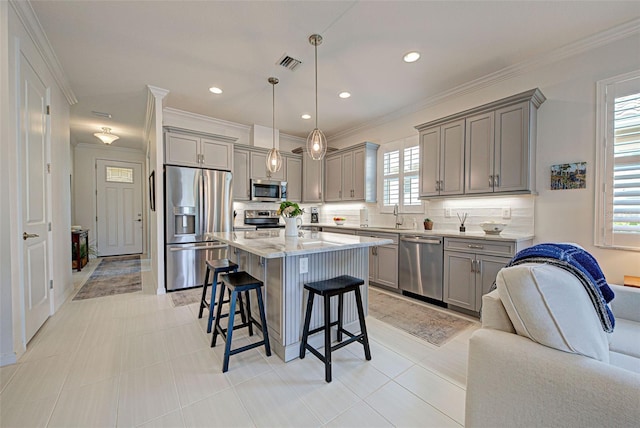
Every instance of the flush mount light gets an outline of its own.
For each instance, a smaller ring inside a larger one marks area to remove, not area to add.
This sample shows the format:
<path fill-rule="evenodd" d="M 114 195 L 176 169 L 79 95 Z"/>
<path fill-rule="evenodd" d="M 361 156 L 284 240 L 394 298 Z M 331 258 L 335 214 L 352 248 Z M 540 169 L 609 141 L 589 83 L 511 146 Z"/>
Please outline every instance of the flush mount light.
<path fill-rule="evenodd" d="M 213 87 L 209 88 L 209 91 L 215 94 L 221 94 L 223 92 L 220 88 L 216 87 Z"/>
<path fill-rule="evenodd" d="M 347 92 L 348 91 L 344 91 L 339 93 L 339 97 L 345 99 L 351 97 L 351 93 Z"/>
<path fill-rule="evenodd" d="M 102 127 L 103 132 L 94 133 L 94 137 L 95 136 L 100 139 L 103 143 L 109 145 L 114 141 L 118 139 L 119 139 L 119 137 L 111 133 L 111 128 L 107 127 Z"/>
<path fill-rule="evenodd" d="M 275 85 L 279 83 L 279 79 L 274 77 L 269 77 L 268 81 L 272 86 L 272 110 L 273 114 L 272 119 L 272 149 L 270 149 L 267 155 L 266 162 L 267 168 L 270 173 L 274 173 L 280 170 L 282 166 L 282 157 L 279 151 L 276 147 L 275 142 Z"/>
<path fill-rule="evenodd" d="M 302 114 L 301 117 L 302 119 L 307 120 L 311 118 L 311 115 L 304 113 L 306 114 Z"/>
<path fill-rule="evenodd" d="M 411 63 L 417 61 L 420 57 L 420 53 L 416 51 L 413 51 L 406 53 L 403 58 L 404 61 L 408 63 Z"/>
<path fill-rule="evenodd" d="M 318 88 L 317 69 L 318 71 L 317 62 L 317 47 L 322 43 L 323 39 L 321 35 L 317 34 L 313 34 L 308 39 L 310 44 L 314 46 L 315 72 L 315 129 L 307 136 L 307 154 L 314 160 L 319 160 L 323 159 L 327 151 L 327 143 L 325 135 L 318 127 Z"/>

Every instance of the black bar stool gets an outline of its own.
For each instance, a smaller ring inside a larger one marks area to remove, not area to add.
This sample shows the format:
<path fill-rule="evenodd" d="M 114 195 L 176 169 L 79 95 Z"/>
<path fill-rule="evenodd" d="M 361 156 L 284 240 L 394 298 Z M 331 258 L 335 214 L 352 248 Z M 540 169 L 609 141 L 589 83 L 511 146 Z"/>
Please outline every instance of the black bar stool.
<path fill-rule="evenodd" d="M 220 326 L 220 319 L 222 316 L 222 305 L 218 305 L 215 321 L 211 346 L 215 347 L 217 336 L 219 333 L 225 341 L 225 349 L 222 372 L 228 372 L 229 356 L 242 352 L 264 345 L 267 357 L 271 355 L 270 345 L 267 328 L 266 318 L 262 294 L 262 290 L 263 283 L 250 275 L 243 271 L 226 274 L 221 276 L 220 301 L 224 295 L 225 289 L 230 290 L 229 305 L 229 314 L 235 313 L 236 299 L 241 297 L 241 293 L 245 293 L 246 307 L 246 321 L 244 318 L 241 324 L 234 326 L 234 316 L 228 316 L 228 327 L 225 329 Z M 261 328 L 264 340 L 238 348 L 231 350 L 233 331 L 238 329 L 247 327 L 249 330 L 249 335 L 253 336 L 253 324 Z M 255 290 L 257 298 L 258 306 L 260 317 L 260 324 L 252 317 L 250 307 L 250 290 Z"/>
<path fill-rule="evenodd" d="M 208 308 L 209 313 L 207 329 L 207 333 L 211 332 L 214 315 L 214 307 L 216 304 L 215 299 L 217 287 L 219 282 L 218 278 L 220 273 L 224 273 L 237 272 L 238 268 L 237 264 L 227 259 L 206 260 L 206 270 L 198 318 L 202 318 L 204 308 Z M 210 272 L 213 271 L 213 279 L 211 283 L 211 298 L 209 303 L 206 299 L 207 289 L 209 284 Z M 228 300 L 219 300 L 217 304 L 221 305 L 230 301 Z M 240 312 L 244 323 L 244 311 L 241 310 Z"/>
<path fill-rule="evenodd" d="M 371 360 L 371 356 L 364 315 L 360 286 L 364 284 L 364 280 L 346 275 L 306 284 L 303 287 L 308 290 L 308 297 L 300 353 L 300 358 L 304 359 L 307 349 L 325 363 L 325 381 L 330 383 L 332 379 L 331 368 L 331 352 L 332 352 L 358 340 L 363 346 L 366 360 Z M 361 333 L 356 335 L 343 328 L 343 298 L 345 294 L 351 291 L 355 292 L 356 302 Z M 310 324 L 314 298 L 316 294 L 324 297 L 324 325 L 309 331 Z M 324 340 L 325 356 L 307 343 L 309 335 L 317 333 L 324 330 Z M 338 320 L 333 322 L 330 321 L 330 298 L 338 295 Z M 339 343 L 331 347 L 331 327 L 337 325 L 337 339 Z M 349 335 L 349 339 L 342 341 L 342 333 Z"/>

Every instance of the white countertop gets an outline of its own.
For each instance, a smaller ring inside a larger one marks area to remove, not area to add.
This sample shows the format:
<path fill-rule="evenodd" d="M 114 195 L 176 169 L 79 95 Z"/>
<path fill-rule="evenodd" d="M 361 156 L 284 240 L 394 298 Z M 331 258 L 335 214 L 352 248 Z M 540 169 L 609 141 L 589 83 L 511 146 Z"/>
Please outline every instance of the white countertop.
<path fill-rule="evenodd" d="M 319 224 L 304 224 L 303 226 L 327 227 L 352 230 L 360 231 L 364 232 L 368 231 L 373 232 L 392 233 L 402 235 L 438 236 L 439 237 L 460 238 L 479 239 L 501 241 L 505 241 L 520 242 L 534 239 L 534 235 L 530 234 L 509 233 L 507 230 L 497 235 L 493 235 L 487 234 L 482 231 L 473 231 L 461 232 L 453 230 L 433 230 L 397 229 L 389 227 L 378 227 L 372 226 L 366 227 L 362 227 L 354 225 L 338 225 L 330 223 L 321 223 Z"/>
<path fill-rule="evenodd" d="M 285 229 L 262 229 L 257 230 L 226 232 L 216 232 L 211 234 L 212 238 L 226 243 L 232 246 L 266 258 L 278 258 L 288 256 L 310 254 L 390 244 L 394 241 L 389 239 L 321 232 L 301 231 L 299 237 L 284 237 Z"/>

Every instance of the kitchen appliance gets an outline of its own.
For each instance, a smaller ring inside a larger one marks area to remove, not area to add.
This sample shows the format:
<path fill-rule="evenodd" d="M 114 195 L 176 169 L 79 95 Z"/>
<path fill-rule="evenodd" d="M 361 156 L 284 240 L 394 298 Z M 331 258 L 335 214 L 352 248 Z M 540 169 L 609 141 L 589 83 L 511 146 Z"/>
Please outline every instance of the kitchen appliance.
<path fill-rule="evenodd" d="M 165 194 L 165 287 L 169 291 L 193 287 L 202 286 L 206 269 L 205 262 L 208 259 L 226 258 L 227 245 L 213 239 L 210 233 L 217 232 L 231 231 L 233 223 L 232 192 L 232 176 L 231 172 L 187 167 L 165 166 L 164 182 Z"/>
<path fill-rule="evenodd" d="M 360 227 L 368 227 L 369 217 L 368 207 L 364 207 L 360 209 Z"/>
<path fill-rule="evenodd" d="M 252 201 L 261 202 L 278 202 L 285 201 L 287 197 L 287 182 L 279 181 L 256 179 L 251 179 L 250 184 L 251 190 L 250 197 Z"/>
<path fill-rule="evenodd" d="M 438 237 L 415 235 L 402 235 L 400 239 L 399 252 L 399 284 L 401 290 L 441 302 L 443 301 L 443 237 Z"/>
<path fill-rule="evenodd" d="M 279 215 L 277 214 L 277 210 L 245 210 L 244 224 L 250 226 L 255 226 L 256 229 L 279 228 L 284 228 L 286 225 L 279 223 Z"/>
<path fill-rule="evenodd" d="M 309 221 L 313 224 L 315 224 L 319 223 L 319 217 L 318 208 L 316 207 L 311 207 L 310 210 L 311 216 L 311 220 Z"/>

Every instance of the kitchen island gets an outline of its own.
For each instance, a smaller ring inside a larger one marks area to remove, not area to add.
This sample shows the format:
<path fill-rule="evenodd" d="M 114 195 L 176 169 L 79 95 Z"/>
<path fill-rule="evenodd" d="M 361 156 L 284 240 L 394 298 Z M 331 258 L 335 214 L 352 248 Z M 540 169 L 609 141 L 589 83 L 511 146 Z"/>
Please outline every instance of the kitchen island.
<path fill-rule="evenodd" d="M 363 305 L 366 313 L 368 305 L 368 279 L 369 247 L 390 244 L 392 240 L 377 238 L 308 231 L 300 232 L 298 237 L 284 237 L 284 229 L 263 229 L 250 231 L 220 232 L 212 233 L 212 238 L 229 244 L 228 258 L 238 264 L 240 268 L 265 283 L 265 305 L 271 345 L 276 354 L 286 362 L 298 357 L 304 317 L 304 283 L 323 280 L 342 275 L 350 275 L 366 281 L 362 288 Z M 355 299 L 354 295 L 346 295 L 344 302 L 344 322 L 346 328 L 358 331 Z M 321 325 L 323 321 L 323 309 L 322 302 L 316 301 L 312 315 L 311 328 Z M 324 334 L 320 333 L 309 338 L 309 343 L 315 346 L 322 346 Z M 332 303 L 331 313 L 333 320 L 337 319 L 337 301 Z M 251 301 L 251 312 L 257 317 L 255 302 Z"/>

